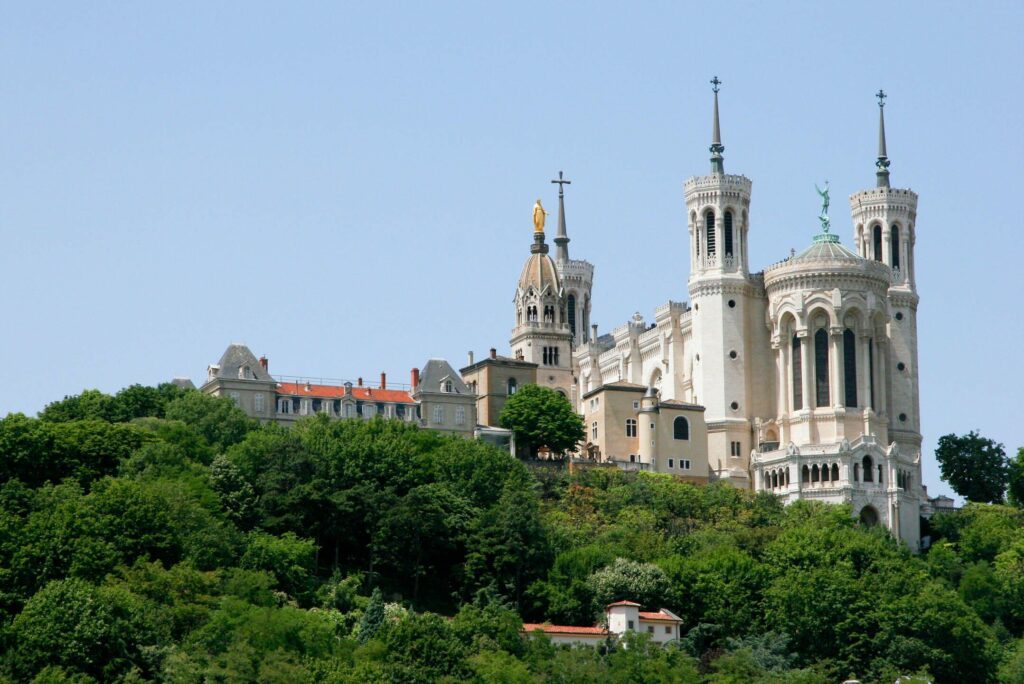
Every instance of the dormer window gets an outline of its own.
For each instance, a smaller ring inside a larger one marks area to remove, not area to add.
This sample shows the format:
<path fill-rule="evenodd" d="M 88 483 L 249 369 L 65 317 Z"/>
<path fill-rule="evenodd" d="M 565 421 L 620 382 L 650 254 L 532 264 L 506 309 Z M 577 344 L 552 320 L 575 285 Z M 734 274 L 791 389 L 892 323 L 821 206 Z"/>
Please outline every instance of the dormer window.
<path fill-rule="evenodd" d="M 440 391 L 444 393 L 453 393 L 453 382 L 449 379 L 444 379 L 441 384 Z"/>

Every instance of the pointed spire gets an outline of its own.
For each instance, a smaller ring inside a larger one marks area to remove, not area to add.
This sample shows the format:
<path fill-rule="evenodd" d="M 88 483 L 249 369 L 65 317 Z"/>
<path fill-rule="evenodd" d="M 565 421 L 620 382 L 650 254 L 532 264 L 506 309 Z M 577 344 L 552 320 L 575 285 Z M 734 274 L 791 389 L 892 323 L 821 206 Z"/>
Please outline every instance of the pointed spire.
<path fill-rule="evenodd" d="M 719 118 L 718 91 L 722 82 L 716 76 L 709 82 L 713 85 L 714 101 L 713 130 L 712 137 L 712 143 L 709 149 L 712 154 L 711 159 L 711 169 L 713 174 L 724 174 L 724 159 L 722 154 L 725 149 L 721 142 L 721 138 Z"/>
<path fill-rule="evenodd" d="M 879 111 L 879 124 L 878 157 L 876 163 L 876 187 L 890 187 L 889 180 L 889 170 L 890 162 L 887 156 L 886 145 L 884 121 L 884 101 L 887 96 L 884 91 L 880 89 L 876 95 L 878 99 Z"/>
<path fill-rule="evenodd" d="M 554 241 L 557 246 L 556 258 L 560 263 L 569 261 L 568 244 L 570 240 L 567 235 L 565 219 L 564 202 L 564 185 L 571 184 L 571 181 L 563 179 L 563 172 L 559 171 L 558 179 L 552 180 L 552 183 L 559 184 L 559 204 L 557 234 Z"/>

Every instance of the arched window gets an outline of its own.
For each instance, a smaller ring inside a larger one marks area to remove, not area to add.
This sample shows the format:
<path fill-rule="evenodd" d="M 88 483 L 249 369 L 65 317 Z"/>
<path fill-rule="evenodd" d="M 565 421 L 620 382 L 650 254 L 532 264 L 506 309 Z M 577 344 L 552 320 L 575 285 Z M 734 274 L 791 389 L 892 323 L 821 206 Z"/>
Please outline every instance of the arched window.
<path fill-rule="evenodd" d="M 733 246 L 734 241 L 733 236 L 733 215 L 731 211 L 727 211 L 724 215 L 724 250 L 726 256 L 733 256 L 734 251 Z"/>
<path fill-rule="evenodd" d="M 681 440 L 689 440 L 689 425 L 687 419 L 683 415 L 675 418 L 673 425 L 673 431 L 674 439 Z"/>
<path fill-rule="evenodd" d="M 873 461 L 869 455 L 865 455 L 862 460 L 863 468 L 863 482 L 873 482 Z"/>
<path fill-rule="evenodd" d="M 789 466 L 787 466 L 784 471 L 784 476 L 785 484 L 787 487 L 790 483 L 790 481 Z"/>
<path fill-rule="evenodd" d="M 776 488 L 779 484 L 778 479 L 778 474 L 776 471 L 772 471 L 771 476 L 771 484 L 772 488 Z"/>
<path fill-rule="evenodd" d="M 802 377 L 802 363 L 801 340 L 794 334 L 792 341 L 791 363 L 792 369 L 793 397 L 793 406 L 794 410 L 799 410 L 803 408 Z"/>
<path fill-rule="evenodd" d="M 516 393 L 517 389 L 517 382 L 515 378 L 510 378 L 507 382 L 507 394 L 511 396 Z"/>
<path fill-rule="evenodd" d="M 860 522 L 866 526 L 873 526 L 878 524 L 879 518 L 877 511 L 871 506 L 865 506 L 860 513 L 859 518 L 860 518 Z"/>
<path fill-rule="evenodd" d="M 891 226 L 890 244 L 891 266 L 896 269 L 900 269 L 900 251 L 899 228 L 896 224 Z"/>
<path fill-rule="evenodd" d="M 569 294 L 567 300 L 568 316 L 568 321 L 570 329 L 574 337 L 576 334 L 576 298 L 574 294 Z"/>
<path fill-rule="evenodd" d="M 637 437 L 637 421 L 634 419 L 627 419 L 625 422 L 625 427 L 626 437 Z"/>
<path fill-rule="evenodd" d="M 818 465 L 814 464 L 811 469 L 811 481 L 812 483 L 820 481 L 820 473 Z"/>
<path fill-rule="evenodd" d="M 816 407 L 827 407 L 830 402 L 829 371 L 829 348 L 828 334 L 825 329 L 820 329 L 814 334 L 816 403 Z"/>
<path fill-rule="evenodd" d="M 822 476 L 821 478 L 823 482 L 830 481 L 830 473 L 829 468 L 827 464 L 823 464 L 821 471 Z"/>
<path fill-rule="evenodd" d="M 808 483 L 810 480 L 810 471 L 807 465 L 802 466 L 801 483 Z"/>
<path fill-rule="evenodd" d="M 858 463 L 854 463 L 853 470 L 853 479 L 855 482 L 859 481 L 859 469 L 860 467 Z"/>
<path fill-rule="evenodd" d="M 707 248 L 707 252 L 708 256 L 712 256 L 716 254 L 715 223 L 715 216 L 712 211 L 708 211 L 705 216 L 705 225 Z"/>
<path fill-rule="evenodd" d="M 837 464 L 832 464 L 831 469 L 831 477 L 832 481 L 839 481 L 839 469 Z"/>
<path fill-rule="evenodd" d="M 882 230 L 880 225 L 875 225 L 872 230 L 873 232 L 873 258 L 877 261 L 883 261 L 882 244 Z"/>
<path fill-rule="evenodd" d="M 854 407 L 858 406 L 857 393 L 856 343 L 855 335 L 848 327 L 843 334 L 844 387 L 845 393 L 845 403 L 847 407 Z"/>

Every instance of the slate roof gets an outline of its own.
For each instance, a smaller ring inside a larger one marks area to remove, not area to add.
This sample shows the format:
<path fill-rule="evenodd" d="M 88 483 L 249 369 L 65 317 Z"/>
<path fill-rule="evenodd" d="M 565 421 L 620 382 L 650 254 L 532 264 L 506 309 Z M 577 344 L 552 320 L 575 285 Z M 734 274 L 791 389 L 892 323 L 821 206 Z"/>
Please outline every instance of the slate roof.
<path fill-rule="evenodd" d="M 251 372 L 251 379 L 266 381 L 273 381 L 272 377 L 262 366 L 246 345 L 238 343 L 233 343 L 226 349 L 218 363 L 219 369 L 216 376 L 229 379 L 239 379 L 239 369 L 248 366 Z"/>
<path fill-rule="evenodd" d="M 460 376 L 445 359 L 428 359 L 428 361 L 421 371 L 419 385 L 416 392 L 439 393 L 441 382 L 447 378 L 452 381 L 452 394 L 471 394 L 469 389 L 462 380 Z"/>

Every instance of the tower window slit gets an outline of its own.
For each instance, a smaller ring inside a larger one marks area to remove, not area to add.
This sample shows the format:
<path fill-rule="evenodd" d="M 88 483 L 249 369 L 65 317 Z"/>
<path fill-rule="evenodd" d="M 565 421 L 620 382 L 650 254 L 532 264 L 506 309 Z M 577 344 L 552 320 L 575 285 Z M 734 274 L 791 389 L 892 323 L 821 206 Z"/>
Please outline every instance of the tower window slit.
<path fill-rule="evenodd" d="M 575 338 L 576 332 L 576 299 L 574 294 L 570 294 L 567 299 L 567 307 L 568 309 L 567 314 L 570 330 Z"/>
<path fill-rule="evenodd" d="M 883 261 L 882 234 L 882 229 L 880 225 L 875 225 L 873 228 L 873 248 L 874 246 L 873 255 L 875 261 Z"/>
<path fill-rule="evenodd" d="M 705 225 L 707 245 L 707 252 L 708 256 L 712 256 L 716 254 L 715 217 L 714 212 L 708 211 L 705 216 Z"/>
<path fill-rule="evenodd" d="M 891 228 L 890 247 L 891 257 L 891 266 L 895 269 L 900 269 L 900 250 L 899 229 L 897 225 L 892 225 Z"/>
<path fill-rule="evenodd" d="M 854 333 L 850 329 L 846 329 L 843 334 L 843 349 L 845 396 L 845 404 L 849 407 L 855 407 L 858 405 L 857 396 L 857 388 L 856 381 L 857 377 L 856 360 L 856 342 Z"/>
<path fill-rule="evenodd" d="M 724 248 L 726 256 L 733 256 L 733 216 L 732 212 L 726 212 L 724 216 Z"/>

